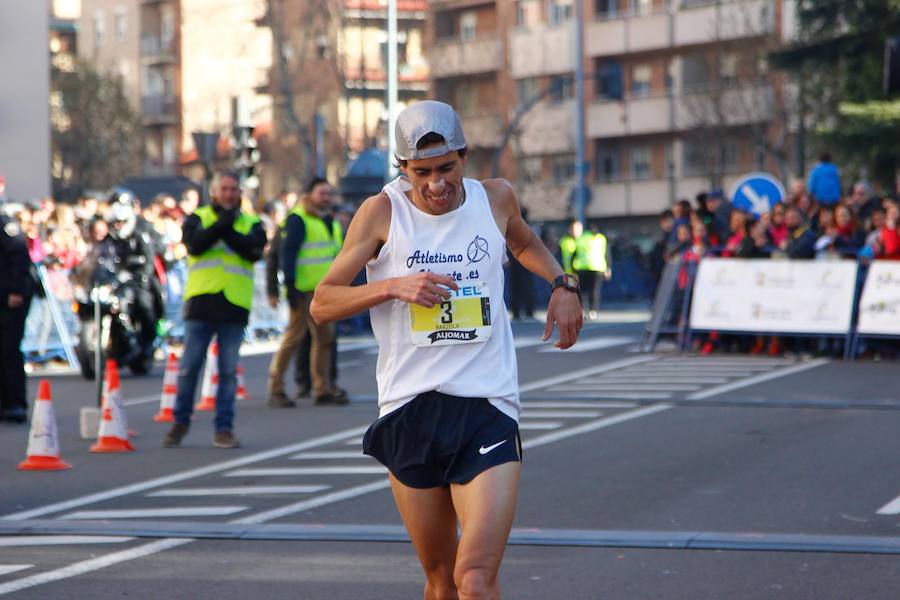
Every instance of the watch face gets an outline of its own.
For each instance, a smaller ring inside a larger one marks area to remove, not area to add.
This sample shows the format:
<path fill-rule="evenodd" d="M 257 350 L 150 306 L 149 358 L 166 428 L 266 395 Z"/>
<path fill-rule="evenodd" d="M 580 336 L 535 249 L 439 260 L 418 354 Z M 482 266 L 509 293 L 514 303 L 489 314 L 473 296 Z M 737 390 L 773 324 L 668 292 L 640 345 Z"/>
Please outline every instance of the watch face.
<path fill-rule="evenodd" d="M 580 287 L 578 279 L 573 275 L 569 274 L 565 276 L 565 281 L 564 285 L 570 289 L 576 290 Z"/>

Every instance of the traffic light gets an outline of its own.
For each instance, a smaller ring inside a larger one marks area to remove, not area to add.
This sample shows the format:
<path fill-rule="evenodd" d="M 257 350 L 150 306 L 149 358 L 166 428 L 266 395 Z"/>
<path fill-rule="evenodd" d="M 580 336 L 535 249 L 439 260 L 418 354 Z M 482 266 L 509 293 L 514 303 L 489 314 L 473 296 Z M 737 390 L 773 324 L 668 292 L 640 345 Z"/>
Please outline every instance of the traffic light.
<path fill-rule="evenodd" d="M 235 143 L 234 148 L 234 168 L 240 176 L 242 188 L 257 191 L 260 183 L 257 168 L 260 158 L 260 154 L 257 142 L 253 135 L 254 127 L 247 125 L 235 125 L 234 130 Z"/>

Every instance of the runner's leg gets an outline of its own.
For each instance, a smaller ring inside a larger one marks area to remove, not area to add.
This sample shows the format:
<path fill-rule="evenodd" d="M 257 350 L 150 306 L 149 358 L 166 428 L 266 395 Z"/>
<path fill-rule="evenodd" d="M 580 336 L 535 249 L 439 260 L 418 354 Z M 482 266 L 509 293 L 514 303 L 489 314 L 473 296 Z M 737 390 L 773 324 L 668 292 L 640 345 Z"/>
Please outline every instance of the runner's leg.
<path fill-rule="evenodd" d="M 457 552 L 457 521 L 449 489 L 441 487 L 422 489 L 407 487 L 390 474 L 390 481 L 396 504 L 410 537 L 426 576 L 424 595 L 425 600 L 458 600 L 454 581 L 454 563 Z"/>
<path fill-rule="evenodd" d="M 467 484 L 451 484 L 453 504 L 460 520 L 461 532 L 454 574 L 460 600 L 499 600 L 501 596 L 497 577 L 510 532 L 516 508 L 521 462 L 508 462 L 484 471 Z"/>

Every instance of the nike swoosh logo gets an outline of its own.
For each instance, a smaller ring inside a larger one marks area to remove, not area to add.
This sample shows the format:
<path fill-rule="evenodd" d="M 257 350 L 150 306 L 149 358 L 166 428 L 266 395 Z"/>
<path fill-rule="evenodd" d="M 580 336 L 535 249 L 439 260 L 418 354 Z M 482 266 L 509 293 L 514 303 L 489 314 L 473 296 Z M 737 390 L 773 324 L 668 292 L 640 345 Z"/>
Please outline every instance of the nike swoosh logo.
<path fill-rule="evenodd" d="M 484 455 L 490 452 L 507 441 L 507 439 L 487 447 L 481 446 L 479 450 L 479 454 Z"/>

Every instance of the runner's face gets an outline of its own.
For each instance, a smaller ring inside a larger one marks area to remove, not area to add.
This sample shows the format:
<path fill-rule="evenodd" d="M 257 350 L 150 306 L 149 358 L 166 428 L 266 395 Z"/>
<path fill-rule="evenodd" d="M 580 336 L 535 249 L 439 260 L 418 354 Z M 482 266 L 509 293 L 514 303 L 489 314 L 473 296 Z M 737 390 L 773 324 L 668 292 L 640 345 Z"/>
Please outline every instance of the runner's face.
<path fill-rule="evenodd" d="M 412 186 L 412 199 L 418 208 L 430 214 L 438 215 L 447 213 L 457 208 L 461 202 L 463 171 L 466 158 L 460 157 L 457 151 L 453 151 L 446 154 L 432 158 L 417 160 L 409 160 L 404 170 Z"/>

